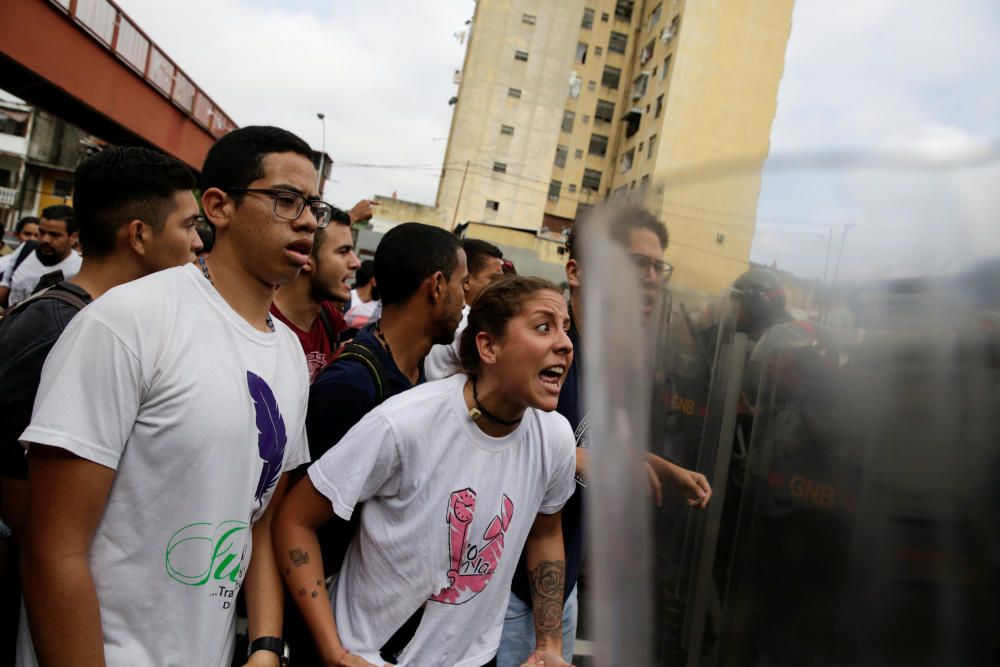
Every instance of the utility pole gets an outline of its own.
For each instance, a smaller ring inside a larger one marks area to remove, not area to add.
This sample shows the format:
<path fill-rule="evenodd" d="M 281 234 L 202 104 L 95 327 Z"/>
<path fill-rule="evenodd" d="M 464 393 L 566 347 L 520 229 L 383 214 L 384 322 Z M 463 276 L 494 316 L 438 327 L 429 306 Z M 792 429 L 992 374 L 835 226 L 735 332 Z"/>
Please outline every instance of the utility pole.
<path fill-rule="evenodd" d="M 316 188 L 318 195 L 322 196 L 322 190 L 321 188 L 325 154 L 325 113 L 317 113 L 317 117 L 321 121 L 322 129 L 322 137 L 321 150 Z"/>
<path fill-rule="evenodd" d="M 468 172 L 470 163 L 467 159 L 457 199 L 455 206 L 452 223 L 451 224 L 451 231 L 454 232 L 456 224 L 462 193 L 464 189 L 464 185 Z"/>
<path fill-rule="evenodd" d="M 839 249 L 832 281 L 835 283 L 838 275 L 840 263 L 842 257 L 847 234 L 855 225 L 853 224 L 846 224 L 843 229 L 842 241 Z"/>
<path fill-rule="evenodd" d="M 827 283 L 828 275 L 828 270 L 830 259 L 831 252 L 832 248 L 832 243 L 833 227 L 831 224 L 828 234 L 828 244 L 825 263 L 824 269 L 823 282 L 825 284 Z"/>

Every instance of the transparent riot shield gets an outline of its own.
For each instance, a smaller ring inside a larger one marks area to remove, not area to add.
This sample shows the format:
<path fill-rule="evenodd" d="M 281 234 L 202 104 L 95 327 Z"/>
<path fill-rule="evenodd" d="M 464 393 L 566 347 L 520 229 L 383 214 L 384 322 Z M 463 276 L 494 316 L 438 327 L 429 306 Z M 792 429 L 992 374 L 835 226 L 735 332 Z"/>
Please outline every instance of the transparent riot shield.
<path fill-rule="evenodd" d="M 781 310 L 760 326 L 747 325 L 746 304 L 731 295 L 708 305 L 670 291 L 650 328 L 613 326 L 628 319 L 630 289 L 614 238 L 594 236 L 588 262 L 604 267 L 584 296 L 603 316 L 586 320 L 587 397 L 591 428 L 602 434 L 587 503 L 591 527 L 588 567 L 597 664 L 717 665 L 1000 664 L 1000 445 L 1000 235 L 994 227 L 1000 196 L 991 184 L 1000 174 L 1000 160 L 995 158 L 953 165 L 859 156 L 851 165 L 775 159 L 763 191 L 784 196 L 774 218 L 808 221 L 833 200 L 856 222 L 829 230 L 819 251 L 761 243 L 776 258 L 767 267 L 783 284 Z M 709 507 L 694 511 L 665 477 L 662 504 L 656 507 L 636 461 L 656 455 L 704 475 L 713 486 Z M 707 173 L 678 176 L 681 184 L 715 177 Z"/>

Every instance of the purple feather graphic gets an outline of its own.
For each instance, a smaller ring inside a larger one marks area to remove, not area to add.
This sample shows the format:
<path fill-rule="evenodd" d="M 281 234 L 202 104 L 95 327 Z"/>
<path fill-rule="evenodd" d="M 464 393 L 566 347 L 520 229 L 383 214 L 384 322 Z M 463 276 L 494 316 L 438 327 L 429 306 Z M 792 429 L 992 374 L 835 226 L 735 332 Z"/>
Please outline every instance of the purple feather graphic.
<path fill-rule="evenodd" d="M 247 382 L 250 395 L 254 402 L 256 421 L 258 432 L 258 447 L 260 456 L 264 463 L 255 494 L 255 500 L 260 504 L 265 493 L 276 484 L 280 475 L 287 438 L 283 419 L 273 392 L 263 378 L 247 370 Z"/>

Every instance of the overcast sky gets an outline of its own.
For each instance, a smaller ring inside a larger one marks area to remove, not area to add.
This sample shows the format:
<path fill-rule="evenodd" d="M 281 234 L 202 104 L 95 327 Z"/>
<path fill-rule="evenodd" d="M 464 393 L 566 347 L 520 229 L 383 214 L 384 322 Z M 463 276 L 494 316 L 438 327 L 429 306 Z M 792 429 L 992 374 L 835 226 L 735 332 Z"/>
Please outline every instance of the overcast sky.
<path fill-rule="evenodd" d="M 347 164 L 433 165 L 442 162 L 451 115 L 452 72 L 461 66 L 464 49 L 454 36 L 473 14 L 473 0 L 281 0 L 119 0 L 119 4 L 241 125 L 265 123 L 290 128 L 318 148 L 322 130 L 316 112 L 326 113 L 326 147 L 335 162 L 327 198 L 345 208 L 361 197 L 398 192 L 398 197 L 433 204 L 438 178 L 436 169 L 361 169 Z M 1000 136 L 1000 4 L 994 0 L 837 0 L 797 0 L 772 136 L 772 157 L 841 149 L 922 151 L 925 156 L 946 156 L 974 149 Z M 953 268 L 985 255 L 1000 254 L 1000 233 L 996 232 L 998 172 L 993 169 L 905 173 L 857 169 L 834 171 L 768 169 L 758 212 L 764 218 L 796 223 L 851 224 L 840 276 L 863 276 L 879 271 L 904 274 L 920 263 Z M 761 219 L 751 257 L 812 277 L 823 274 L 830 228 L 814 224 L 788 224 Z M 843 227 L 834 227 L 833 257 L 835 261 Z"/>

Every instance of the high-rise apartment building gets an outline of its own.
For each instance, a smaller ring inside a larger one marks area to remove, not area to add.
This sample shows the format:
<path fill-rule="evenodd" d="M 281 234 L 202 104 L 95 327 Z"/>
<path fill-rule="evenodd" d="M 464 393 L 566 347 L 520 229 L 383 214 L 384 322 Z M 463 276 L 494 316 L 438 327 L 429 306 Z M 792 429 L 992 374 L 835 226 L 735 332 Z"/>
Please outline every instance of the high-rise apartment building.
<path fill-rule="evenodd" d="M 530 0 L 477 0 L 437 201 L 446 220 L 482 222 L 527 231 L 563 231 L 587 207 L 630 192 L 641 197 L 669 226 L 672 240 L 665 257 L 675 266 L 674 282 L 699 291 L 715 294 L 747 267 L 760 187 L 760 168 L 767 154 L 794 0 L 564 0 L 555 3 Z"/>

